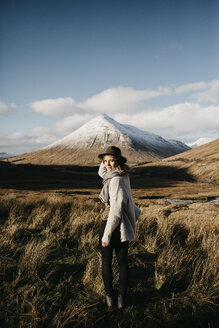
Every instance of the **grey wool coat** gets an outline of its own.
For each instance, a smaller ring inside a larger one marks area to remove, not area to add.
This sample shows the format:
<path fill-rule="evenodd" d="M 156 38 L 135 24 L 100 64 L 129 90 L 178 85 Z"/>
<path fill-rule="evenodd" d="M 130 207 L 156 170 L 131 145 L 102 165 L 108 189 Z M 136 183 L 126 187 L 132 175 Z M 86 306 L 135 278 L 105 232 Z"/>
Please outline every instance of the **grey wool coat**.
<path fill-rule="evenodd" d="M 102 242 L 109 243 L 113 232 L 120 223 L 120 234 L 122 242 L 126 241 L 130 241 L 135 239 L 136 226 L 136 222 L 140 214 L 140 210 L 134 203 L 132 197 L 129 176 L 125 175 L 114 176 L 110 181 L 109 186 L 110 210 L 108 215 L 107 222 L 102 239 Z M 102 179 L 107 171 L 102 162 L 99 168 L 98 174 Z"/>

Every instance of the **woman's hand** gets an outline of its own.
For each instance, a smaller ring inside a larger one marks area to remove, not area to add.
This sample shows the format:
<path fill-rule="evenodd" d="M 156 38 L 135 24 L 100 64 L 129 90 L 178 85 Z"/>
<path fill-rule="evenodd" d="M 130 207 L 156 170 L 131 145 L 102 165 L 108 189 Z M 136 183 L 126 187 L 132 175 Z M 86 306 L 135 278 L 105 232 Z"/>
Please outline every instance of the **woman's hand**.
<path fill-rule="evenodd" d="M 108 243 L 102 242 L 102 246 L 105 247 L 109 246 L 109 244 Z"/>

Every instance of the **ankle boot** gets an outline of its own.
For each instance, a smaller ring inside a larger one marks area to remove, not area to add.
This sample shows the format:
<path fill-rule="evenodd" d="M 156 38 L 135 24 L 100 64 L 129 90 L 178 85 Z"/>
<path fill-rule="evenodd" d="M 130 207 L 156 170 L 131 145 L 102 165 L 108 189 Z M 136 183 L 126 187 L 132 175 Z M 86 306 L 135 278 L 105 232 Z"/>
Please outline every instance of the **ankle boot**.
<path fill-rule="evenodd" d="M 106 300 L 108 308 L 112 308 L 113 306 L 113 302 L 114 304 L 113 300 L 113 296 L 108 294 L 106 294 Z"/>
<path fill-rule="evenodd" d="M 119 294 L 118 297 L 117 305 L 118 309 L 123 309 L 125 306 L 125 297 L 123 295 Z"/>

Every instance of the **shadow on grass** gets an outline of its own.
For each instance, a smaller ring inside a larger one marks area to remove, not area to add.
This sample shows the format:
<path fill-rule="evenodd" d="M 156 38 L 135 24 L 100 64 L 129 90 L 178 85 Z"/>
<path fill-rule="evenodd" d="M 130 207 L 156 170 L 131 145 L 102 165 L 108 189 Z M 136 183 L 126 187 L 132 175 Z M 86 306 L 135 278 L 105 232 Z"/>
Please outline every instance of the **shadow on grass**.
<path fill-rule="evenodd" d="M 137 188 L 161 187 L 169 187 L 177 181 L 195 182 L 194 176 L 190 174 L 186 168 L 181 168 L 174 166 L 164 166 L 166 165 L 152 166 L 153 165 L 145 167 L 139 167 L 132 169 L 132 173 L 131 177 L 132 187 Z"/>
<path fill-rule="evenodd" d="M 97 172 L 99 167 L 90 167 L 55 165 L 43 165 L 21 164 L 14 165 L 9 163 L 8 165 L 0 166 L 0 173 L 1 177 L 0 188 L 14 189 L 21 190 L 47 190 L 54 189 L 58 190 L 63 189 L 86 189 L 93 188 L 91 189 L 101 188 L 101 180 L 98 176 Z"/>
<path fill-rule="evenodd" d="M 1 176 L 0 189 L 34 190 L 49 190 L 54 189 L 58 190 L 65 189 L 100 189 L 102 186 L 102 181 L 98 174 L 98 167 L 75 166 L 67 165 L 43 165 L 21 164 L 15 165 L 7 162 L 6 165 L 0 165 L 0 174 Z M 133 188 L 138 188 L 165 187 L 171 186 L 176 181 L 187 181 L 194 182 L 194 177 L 188 173 L 186 169 L 173 166 L 149 166 L 147 167 L 138 167 L 132 169 L 131 178 L 131 183 Z"/>
<path fill-rule="evenodd" d="M 141 307 L 145 305 L 149 302 L 155 302 L 159 296 L 159 292 L 155 288 L 154 284 L 155 270 L 155 265 L 158 255 L 145 252 L 146 253 L 139 253 L 129 257 L 130 269 L 130 288 L 128 302 L 127 306 L 133 305 L 137 307 Z"/>

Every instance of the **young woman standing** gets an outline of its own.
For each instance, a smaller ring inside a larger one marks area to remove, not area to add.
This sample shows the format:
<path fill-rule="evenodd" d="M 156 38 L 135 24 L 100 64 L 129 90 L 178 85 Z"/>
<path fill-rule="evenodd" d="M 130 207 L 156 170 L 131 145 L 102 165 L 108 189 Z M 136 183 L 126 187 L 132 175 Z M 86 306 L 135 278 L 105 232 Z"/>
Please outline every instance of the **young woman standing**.
<path fill-rule="evenodd" d="M 135 240 L 136 222 L 140 214 L 140 210 L 134 203 L 132 197 L 129 176 L 129 169 L 126 163 L 126 158 L 122 156 L 119 148 L 115 146 L 112 146 L 107 148 L 105 152 L 101 153 L 98 157 L 102 160 L 98 173 L 103 179 L 103 187 L 100 194 L 101 201 L 105 204 L 105 209 L 101 226 L 99 237 L 102 260 L 102 272 L 107 304 L 110 309 L 113 306 L 115 301 L 115 297 L 113 289 L 112 258 L 113 250 L 115 249 L 117 259 L 119 268 L 119 288 L 117 304 L 119 310 L 125 306 L 125 299 L 127 291 L 129 278 L 128 257 L 128 251 L 129 241 Z"/>

